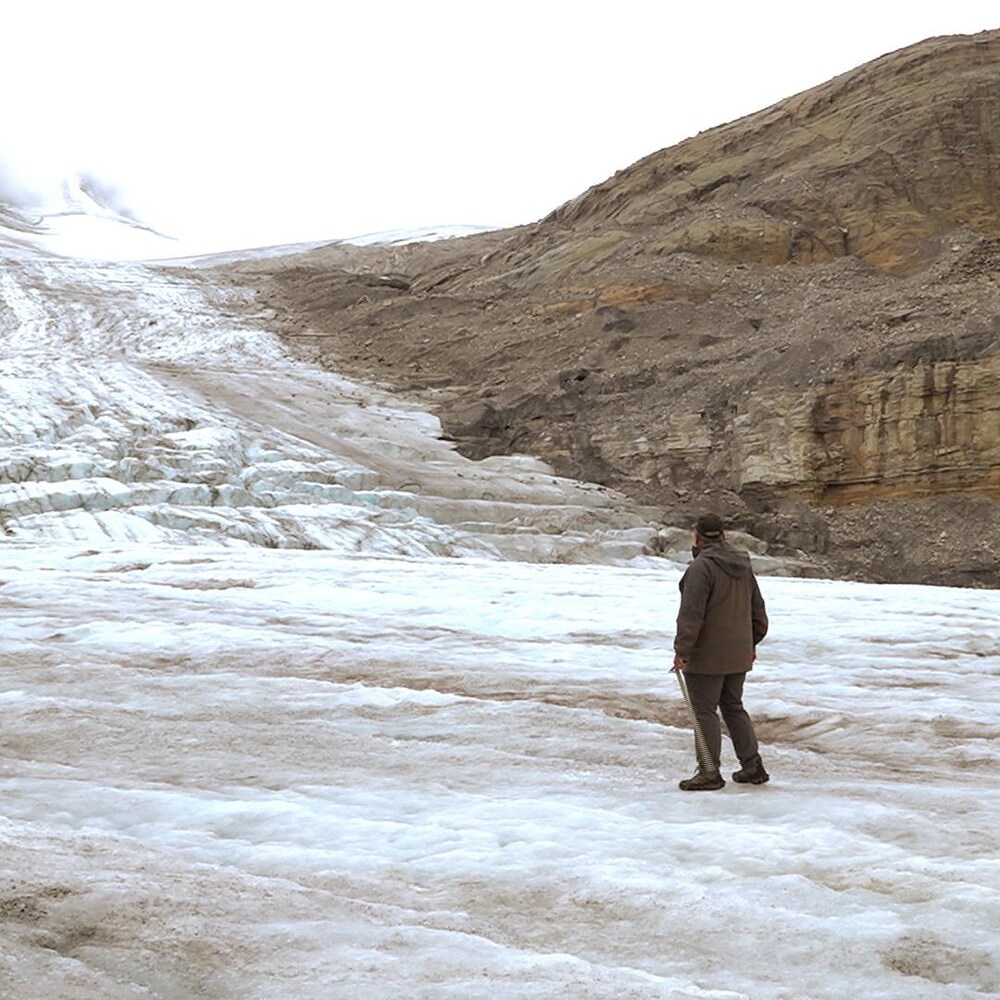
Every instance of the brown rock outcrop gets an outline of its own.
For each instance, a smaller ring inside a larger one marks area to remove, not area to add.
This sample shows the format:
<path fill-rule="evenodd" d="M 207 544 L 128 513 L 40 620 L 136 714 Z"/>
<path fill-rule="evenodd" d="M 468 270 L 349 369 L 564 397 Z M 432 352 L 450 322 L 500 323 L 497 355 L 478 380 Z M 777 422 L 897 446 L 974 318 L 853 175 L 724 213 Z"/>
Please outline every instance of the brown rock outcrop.
<path fill-rule="evenodd" d="M 947 492 L 980 492 L 1000 498 L 1000 355 L 979 361 L 925 361 L 908 370 L 859 379 L 840 376 L 835 385 L 818 395 L 811 417 L 817 440 L 809 456 L 816 491 L 808 499 L 840 504 L 901 497 L 920 498 Z"/>
<path fill-rule="evenodd" d="M 934 39 L 888 55 L 811 91 L 647 157 L 529 227 L 444 243 L 381 248 L 334 247 L 228 270 L 276 308 L 295 349 L 342 370 L 425 395 L 467 454 L 525 451 L 547 458 L 561 472 L 615 485 L 677 522 L 707 503 L 779 546 L 825 551 L 841 570 L 876 578 L 1000 584 L 996 534 L 963 547 L 969 511 L 975 509 L 976 532 L 1000 530 L 1000 43 L 1000 30 L 969 37 Z M 896 533 L 897 522 L 923 526 L 950 545 L 873 547 L 852 544 L 852 531 Z M 406 280 L 379 283 L 387 272 Z"/>

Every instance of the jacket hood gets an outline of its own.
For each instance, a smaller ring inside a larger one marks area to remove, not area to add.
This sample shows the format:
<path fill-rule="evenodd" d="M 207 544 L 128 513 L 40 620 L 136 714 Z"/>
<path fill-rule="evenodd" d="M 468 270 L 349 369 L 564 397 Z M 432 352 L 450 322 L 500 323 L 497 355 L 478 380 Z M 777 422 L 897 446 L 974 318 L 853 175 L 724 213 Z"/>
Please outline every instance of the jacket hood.
<path fill-rule="evenodd" d="M 722 540 L 701 549 L 698 557 L 708 559 L 728 575 L 734 578 L 740 578 L 751 572 L 752 568 L 749 556 L 746 552 L 731 547 Z"/>

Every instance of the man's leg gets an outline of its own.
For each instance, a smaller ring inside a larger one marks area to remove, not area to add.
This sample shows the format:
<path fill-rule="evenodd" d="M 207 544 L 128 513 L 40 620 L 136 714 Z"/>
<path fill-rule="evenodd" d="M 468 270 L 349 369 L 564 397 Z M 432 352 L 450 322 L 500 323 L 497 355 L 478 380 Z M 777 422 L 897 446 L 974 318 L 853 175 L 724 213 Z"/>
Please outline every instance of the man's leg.
<path fill-rule="evenodd" d="M 758 744 L 753 724 L 742 703 L 743 690 L 746 673 L 732 673 L 724 676 L 719 697 L 719 705 L 737 757 L 743 767 L 758 758 Z"/>
<path fill-rule="evenodd" d="M 716 771 L 719 771 L 721 751 L 721 730 L 717 711 L 725 677 L 721 675 L 710 675 L 685 673 L 684 677 L 697 721 L 700 727 Z"/>

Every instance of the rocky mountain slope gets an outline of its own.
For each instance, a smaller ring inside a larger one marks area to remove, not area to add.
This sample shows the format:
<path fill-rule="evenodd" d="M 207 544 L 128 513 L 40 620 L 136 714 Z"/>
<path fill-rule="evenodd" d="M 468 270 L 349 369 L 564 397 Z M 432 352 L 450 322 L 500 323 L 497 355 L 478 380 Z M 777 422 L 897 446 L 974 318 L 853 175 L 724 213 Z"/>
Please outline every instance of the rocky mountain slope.
<path fill-rule="evenodd" d="M 977 35 L 932 39 L 888 55 L 803 94 L 649 156 L 529 227 L 446 242 L 395 247 L 326 247 L 293 257 L 225 267 L 226 277 L 255 290 L 257 309 L 271 310 L 295 350 L 351 375 L 372 378 L 431 402 L 466 455 L 530 452 L 548 460 L 558 472 L 606 483 L 662 510 L 665 522 L 684 523 L 699 507 L 712 506 L 780 551 L 824 553 L 840 571 L 873 579 L 999 585 L 1000 569 L 1000 30 Z"/>

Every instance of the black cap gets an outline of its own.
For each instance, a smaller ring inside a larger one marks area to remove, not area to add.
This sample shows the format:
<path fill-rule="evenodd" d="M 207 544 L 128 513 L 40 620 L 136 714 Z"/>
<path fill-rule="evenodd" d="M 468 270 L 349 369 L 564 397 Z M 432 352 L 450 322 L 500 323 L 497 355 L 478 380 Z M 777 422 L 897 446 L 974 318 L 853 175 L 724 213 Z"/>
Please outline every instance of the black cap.
<path fill-rule="evenodd" d="M 724 531 L 724 524 L 721 518 L 717 515 L 713 513 L 701 514 L 697 520 L 695 527 L 696 532 L 701 536 L 705 538 L 716 538 L 722 535 Z"/>

